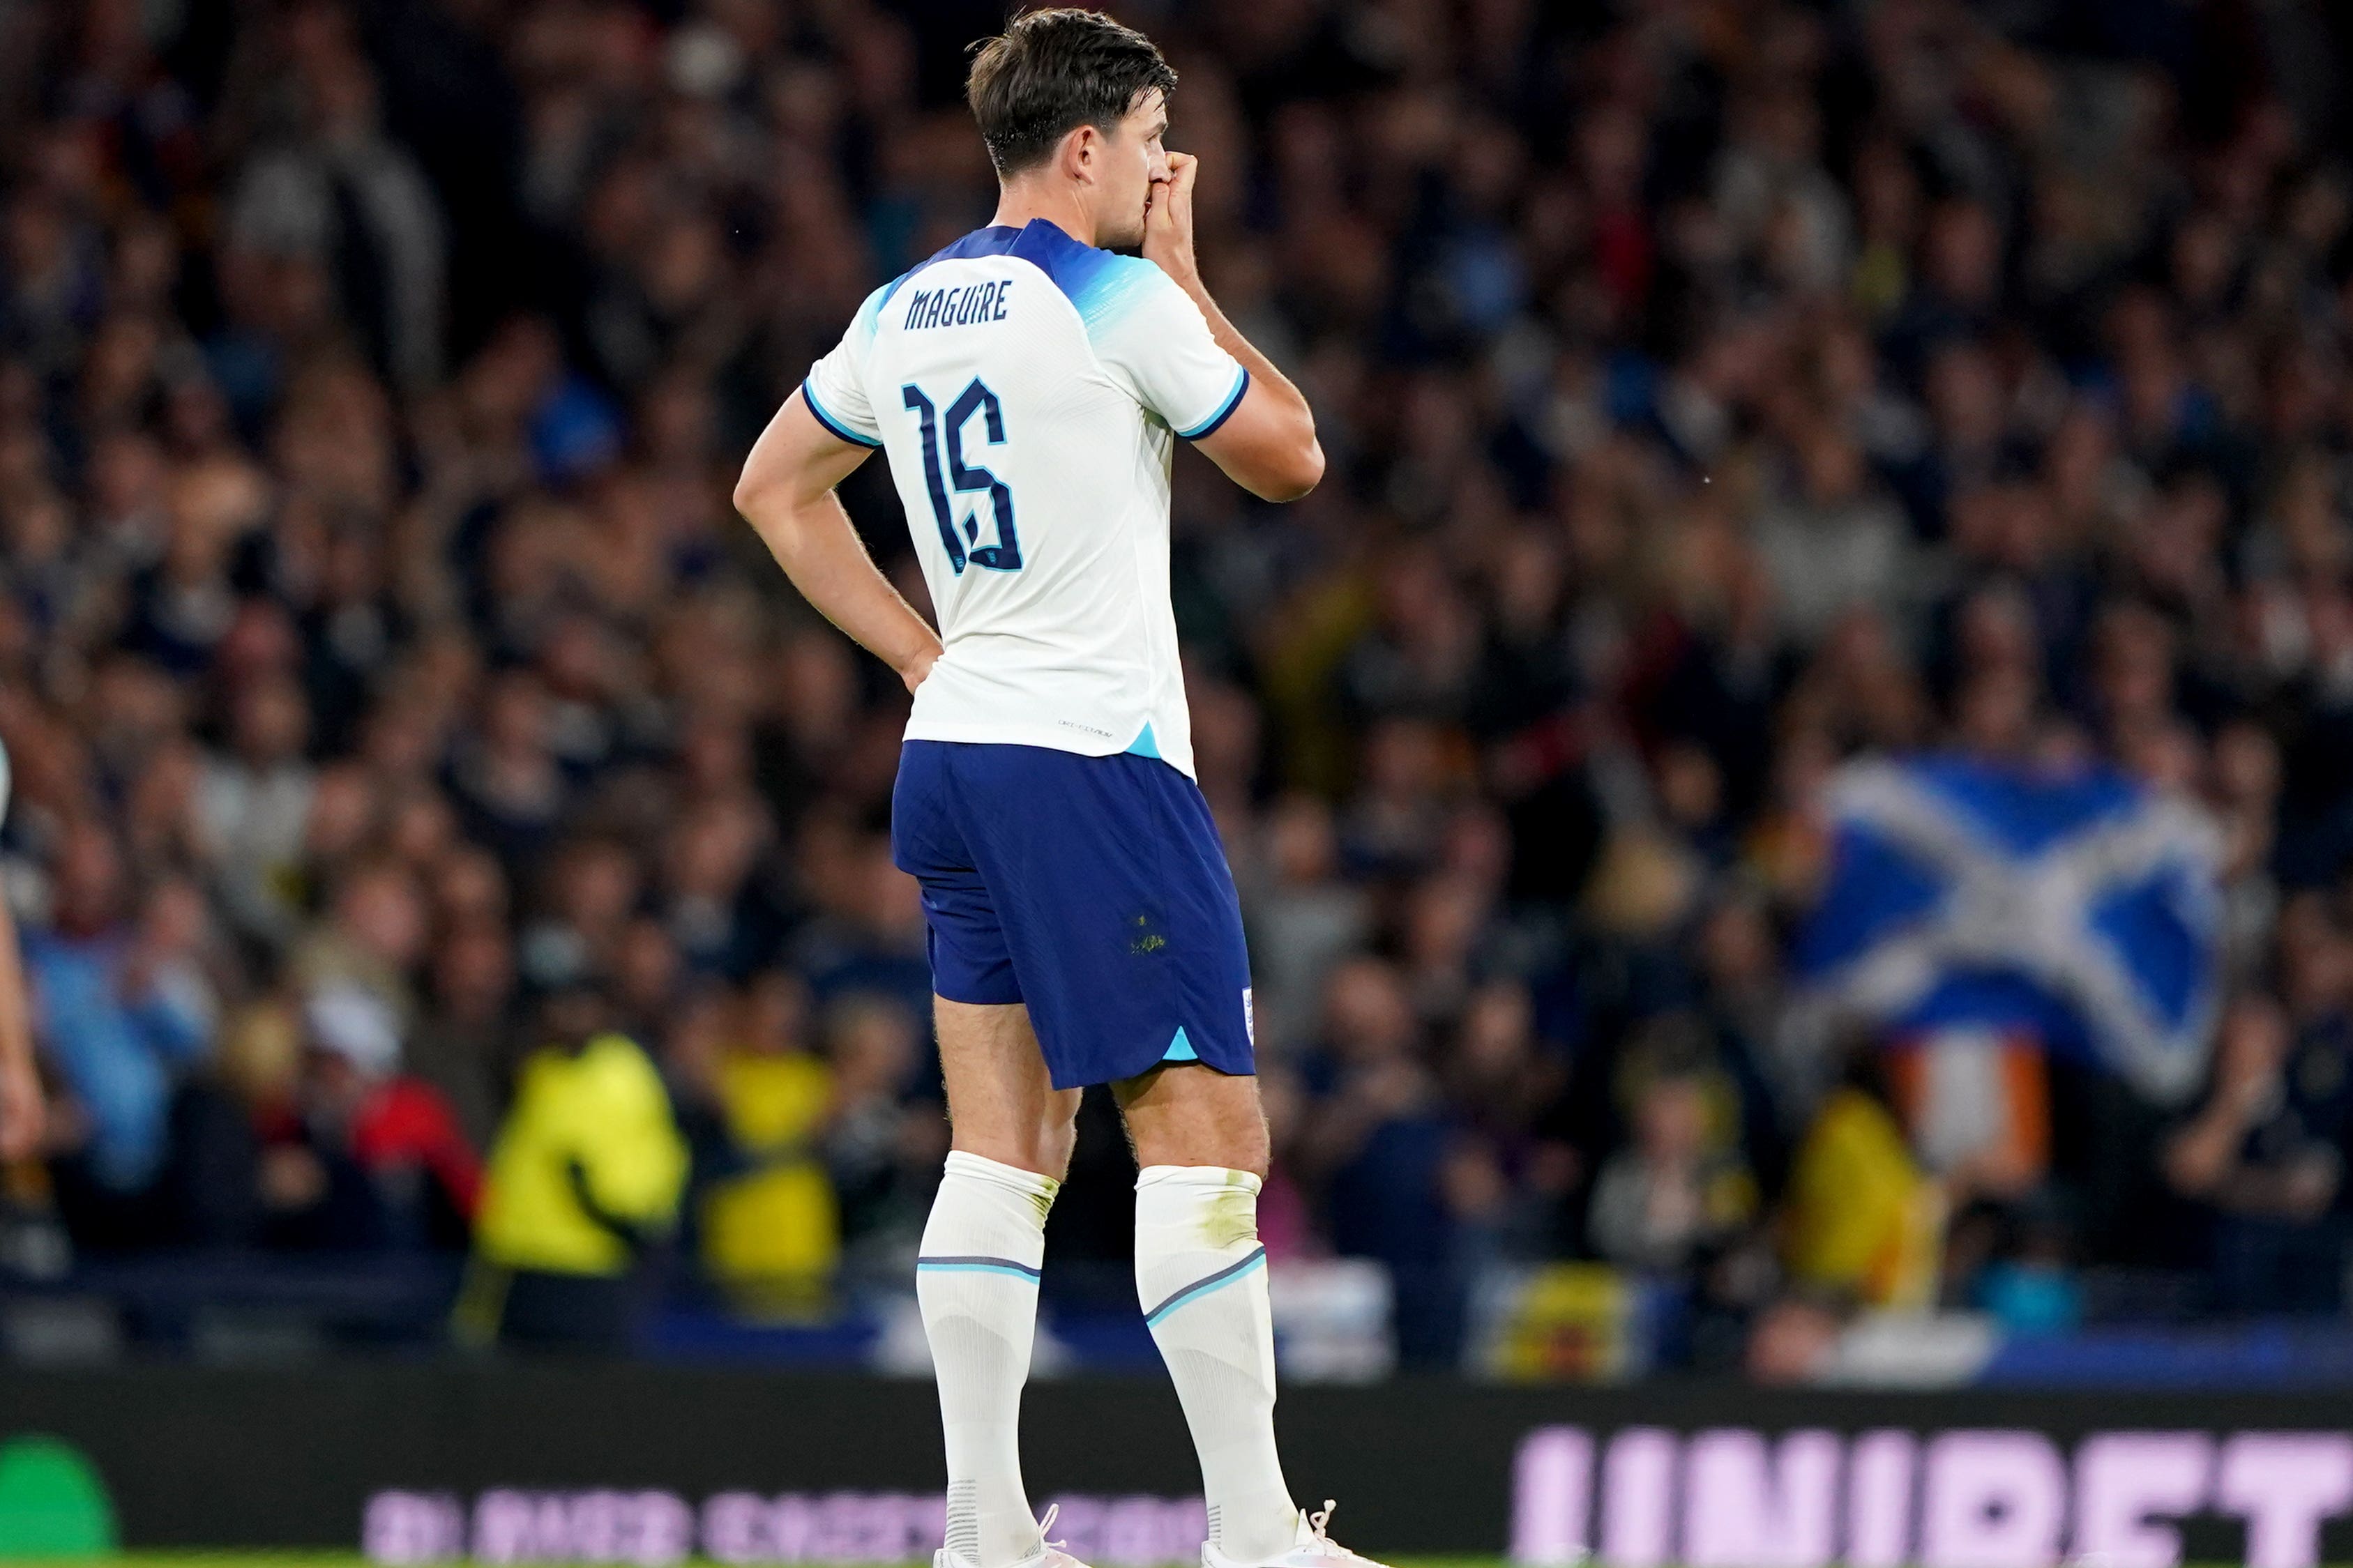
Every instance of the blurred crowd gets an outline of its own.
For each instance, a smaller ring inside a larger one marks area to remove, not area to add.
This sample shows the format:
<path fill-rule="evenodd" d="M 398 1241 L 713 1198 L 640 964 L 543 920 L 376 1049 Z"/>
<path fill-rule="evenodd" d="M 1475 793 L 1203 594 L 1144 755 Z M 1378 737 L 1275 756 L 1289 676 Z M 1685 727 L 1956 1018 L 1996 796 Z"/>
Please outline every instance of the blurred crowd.
<path fill-rule="evenodd" d="M 1265 508 L 1181 454 L 1174 567 L 1200 769 L 1244 897 L 1277 1172 L 1261 1213 L 1271 1253 L 1383 1260 L 1408 1361 L 1454 1359 L 1482 1270 L 1587 1258 L 1685 1288 L 1692 1360 L 1790 1373 L 1858 1306 L 1967 1304 L 2044 1328 L 2103 1310 L 2093 1279 L 2183 1310 L 2338 1310 L 2353 1104 L 2353 24 L 2319 0 L 2139 5 L 1940 0 L 1136 0 L 1181 76 L 1170 142 L 1200 155 L 1203 271 L 1236 324 L 1298 377 L 1318 410 L 1332 477 L 1297 506 Z M 649 1266 L 757 1317 L 822 1313 L 834 1292 L 904 1268 L 944 1153 L 920 907 L 886 837 L 904 693 L 796 598 L 727 502 L 748 441 L 872 288 L 988 217 L 994 184 L 957 91 L 996 6 L 939 0 L 34 0 L 0 10 L 0 724 L 16 788 L 0 847 L 36 988 L 56 1148 L 6 1187 L 90 1255 L 168 1248 L 475 1252 L 483 1331 L 591 1310 L 533 1290 Z M 2024 768 L 2108 762 L 2209 814 L 2222 839 L 2230 990 L 2207 1089 L 2170 1107 L 2019 1038 L 1926 1097 L 1889 1041 L 1795 1027 L 1788 952 L 1824 866 L 1820 788 L 1844 759 L 1943 749 Z M 1051 1256 L 1124 1266 L 1128 1157 L 1107 1106 L 1090 1103 Z M 844 493 L 885 569 L 923 603 L 896 499 L 874 463 Z"/>

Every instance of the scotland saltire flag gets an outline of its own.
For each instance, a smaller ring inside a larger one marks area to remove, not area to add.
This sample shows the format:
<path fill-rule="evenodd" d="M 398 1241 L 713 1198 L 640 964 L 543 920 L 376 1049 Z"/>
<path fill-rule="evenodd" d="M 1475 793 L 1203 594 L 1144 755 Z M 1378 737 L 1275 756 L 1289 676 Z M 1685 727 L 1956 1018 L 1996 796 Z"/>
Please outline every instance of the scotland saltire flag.
<path fill-rule="evenodd" d="M 2218 835 L 2201 812 L 2105 768 L 2052 773 L 1940 756 L 1852 763 L 1832 776 L 1828 803 L 1835 837 L 1823 895 L 1798 942 L 1797 967 L 1813 1004 L 1897 1031 L 1969 1026 L 2030 1030 L 2056 1053 L 2089 1056 L 2163 1102 L 2178 1101 L 2196 1089 L 2203 1072 L 2221 983 Z"/>

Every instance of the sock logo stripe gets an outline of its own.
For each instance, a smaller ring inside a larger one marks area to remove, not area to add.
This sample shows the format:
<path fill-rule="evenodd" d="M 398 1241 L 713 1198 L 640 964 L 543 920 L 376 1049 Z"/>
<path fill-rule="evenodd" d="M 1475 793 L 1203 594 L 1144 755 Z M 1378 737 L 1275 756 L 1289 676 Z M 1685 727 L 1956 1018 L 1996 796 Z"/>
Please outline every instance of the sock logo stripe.
<path fill-rule="evenodd" d="M 1041 1269 L 1010 1259 L 988 1256 L 940 1256 L 936 1257 L 919 1257 L 916 1265 L 918 1270 L 996 1272 L 1012 1275 L 1035 1283 L 1041 1279 Z"/>
<path fill-rule="evenodd" d="M 1261 1245 L 1240 1259 L 1177 1290 L 1146 1313 L 1145 1320 L 1148 1325 L 1155 1323 L 1176 1308 L 1233 1281 L 1265 1262 L 1265 1248 Z"/>

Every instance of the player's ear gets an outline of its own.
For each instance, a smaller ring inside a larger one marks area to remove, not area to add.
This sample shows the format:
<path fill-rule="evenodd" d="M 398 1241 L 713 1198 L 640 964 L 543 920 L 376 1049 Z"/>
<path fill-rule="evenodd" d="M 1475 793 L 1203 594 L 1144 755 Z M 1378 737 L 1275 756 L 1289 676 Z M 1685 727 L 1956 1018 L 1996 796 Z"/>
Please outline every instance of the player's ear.
<path fill-rule="evenodd" d="M 1093 181 L 1101 153 L 1101 133 L 1093 125 L 1082 123 L 1068 134 L 1063 144 L 1061 158 L 1065 176 L 1083 183 Z"/>

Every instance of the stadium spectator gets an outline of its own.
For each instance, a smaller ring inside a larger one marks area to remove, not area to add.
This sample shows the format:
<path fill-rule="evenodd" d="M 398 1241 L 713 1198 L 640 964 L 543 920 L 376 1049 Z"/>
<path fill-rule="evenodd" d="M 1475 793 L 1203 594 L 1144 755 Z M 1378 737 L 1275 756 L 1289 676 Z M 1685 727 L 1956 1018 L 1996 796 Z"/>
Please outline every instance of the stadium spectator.
<path fill-rule="evenodd" d="M 461 1334 L 522 1347 L 610 1352 L 627 1347 L 645 1302 L 641 1262 L 674 1230 L 689 1163 L 669 1097 L 653 1065 L 636 1043 L 608 1030 L 609 1005 L 595 991 L 577 986 L 550 994 L 539 1012 L 540 1046 L 519 1068 L 514 1097 L 484 1172 L 475 1237 L 476 1265 L 459 1308 Z"/>
<path fill-rule="evenodd" d="M 515 981 L 512 939 L 501 921 L 478 917 L 449 921 L 433 952 L 428 968 L 429 1005 L 403 1053 L 408 1068 L 447 1098 L 470 1143 L 478 1150 L 489 1148 L 513 1064 Z"/>
<path fill-rule="evenodd" d="M 1720 1123 L 1727 1120 L 1724 1088 L 1695 1062 L 1670 1058 L 1645 1063 L 1632 1108 L 1633 1141 L 1602 1166 L 1591 1198 L 1590 1237 L 1601 1256 L 1636 1269 L 1673 1273 L 1686 1270 L 1737 1236 L 1755 1217 L 1759 1201 L 1757 1182 Z"/>
<path fill-rule="evenodd" d="M 2209 1206 L 2215 1215 L 2213 1240 L 2218 1291 L 2224 1305 L 2245 1311 L 2334 1310 L 2341 1299 L 2341 1226 L 2333 1221 L 2344 1183 L 2348 1094 L 2353 1094 L 2341 1022 L 2297 1040 L 2282 1008 L 2259 994 L 2235 1000 L 2221 1026 L 2213 1084 L 2204 1103 L 2165 1148 L 2166 1172 L 2179 1192 Z"/>
<path fill-rule="evenodd" d="M 35 997 L 38 1036 L 69 1097 L 65 1126 L 79 1132 L 72 1152 L 56 1163 L 60 1205 L 71 1234 L 82 1245 L 103 1248 L 181 1239 L 174 1235 L 180 1194 L 169 1184 L 174 1111 L 185 1071 L 209 1053 L 217 1004 L 189 948 L 195 937 L 179 918 L 190 912 L 174 887 L 160 889 L 136 925 L 124 912 L 124 871 L 119 851 L 101 826 L 81 822 L 68 828 L 56 858 L 52 922 L 26 942 L 26 967 Z"/>
<path fill-rule="evenodd" d="M 822 1159 L 836 1094 L 832 1072 L 811 1048 L 807 984 L 787 971 L 769 970 L 755 977 L 733 1001 L 715 1066 L 715 1101 L 729 1157 L 702 1197 L 699 1216 L 703 1258 L 715 1282 L 746 1308 L 774 1312 L 797 1307 L 805 1311 L 821 1302 L 840 1247 L 837 1199 Z"/>
<path fill-rule="evenodd" d="M 1324 1193 L 1327 1222 L 1335 1251 L 1380 1259 L 1396 1276 L 1400 1355 L 1423 1365 L 1450 1360 L 1457 1343 L 1463 1297 L 1452 1198 L 1444 1180 L 1451 1136 L 1434 1084 L 1421 1058 L 1420 1031 L 1402 977 L 1391 964 L 1362 957 L 1336 968 L 1327 984 L 1324 1042 L 1308 1059 L 1303 1075 L 1316 1101 L 1299 1131 L 1301 1158 Z"/>
<path fill-rule="evenodd" d="M 869 1279 L 891 1279 L 912 1263 L 948 1141 L 945 1116 L 936 1088 L 936 1065 L 919 1069 L 918 1017 L 895 998 L 867 993 L 847 994 L 825 1009 L 821 1028 L 834 1089 L 823 1151 L 839 1205 L 846 1258 Z M 923 1087 L 911 1093 L 911 1079 Z"/>
<path fill-rule="evenodd" d="M 1889 1101 L 1883 1069 L 1867 1041 L 1852 1051 L 1841 1079 L 1824 1099 L 1795 1155 L 1780 1226 L 1780 1250 L 1785 1268 L 1805 1300 L 1880 1307 L 1918 1307 L 1935 1299 L 1947 1200 L 1944 1190 L 1916 1164 Z"/>
<path fill-rule="evenodd" d="M 396 1019 L 381 999 L 356 985 L 336 984 L 311 994 L 301 1006 L 302 1049 L 291 1097 L 260 1125 L 259 1179 L 269 1245 L 305 1251 L 463 1250 L 480 1194 L 481 1166 L 447 1100 L 427 1083 L 403 1072 Z"/>

